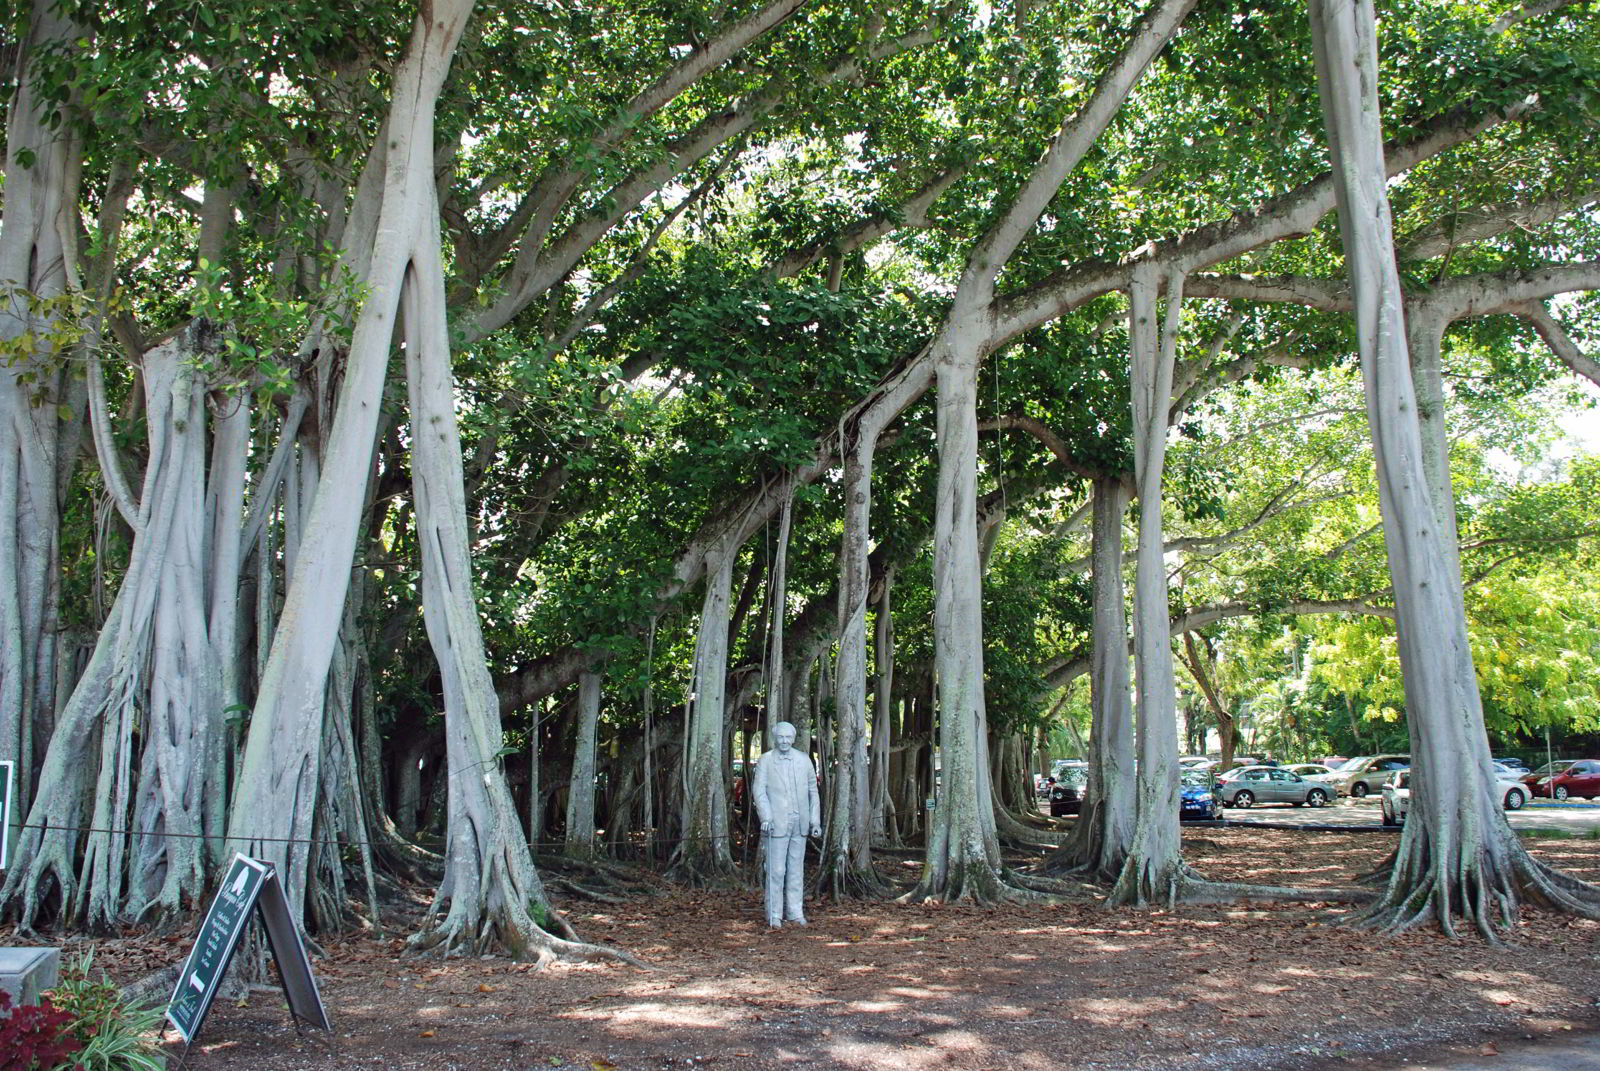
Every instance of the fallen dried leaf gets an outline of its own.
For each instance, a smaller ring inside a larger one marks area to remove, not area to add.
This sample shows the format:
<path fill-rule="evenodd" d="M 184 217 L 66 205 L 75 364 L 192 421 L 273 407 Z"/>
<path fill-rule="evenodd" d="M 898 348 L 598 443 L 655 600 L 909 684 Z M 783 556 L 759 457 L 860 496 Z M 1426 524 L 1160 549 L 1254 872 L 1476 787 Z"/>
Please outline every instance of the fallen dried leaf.
<path fill-rule="evenodd" d="M 421 1032 L 419 1036 L 425 1038 L 430 1038 L 434 1037 L 436 1032 L 433 1030 L 427 1030 Z"/>

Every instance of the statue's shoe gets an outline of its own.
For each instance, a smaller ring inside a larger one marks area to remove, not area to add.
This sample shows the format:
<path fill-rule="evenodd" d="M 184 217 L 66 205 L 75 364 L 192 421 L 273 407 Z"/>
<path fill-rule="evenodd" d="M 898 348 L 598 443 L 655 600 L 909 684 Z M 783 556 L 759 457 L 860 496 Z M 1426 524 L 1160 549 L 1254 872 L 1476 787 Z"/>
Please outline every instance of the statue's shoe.
<path fill-rule="evenodd" d="M 798 926 L 808 926 L 808 921 L 803 915 L 798 917 L 793 917 L 787 920 L 791 923 Z"/>

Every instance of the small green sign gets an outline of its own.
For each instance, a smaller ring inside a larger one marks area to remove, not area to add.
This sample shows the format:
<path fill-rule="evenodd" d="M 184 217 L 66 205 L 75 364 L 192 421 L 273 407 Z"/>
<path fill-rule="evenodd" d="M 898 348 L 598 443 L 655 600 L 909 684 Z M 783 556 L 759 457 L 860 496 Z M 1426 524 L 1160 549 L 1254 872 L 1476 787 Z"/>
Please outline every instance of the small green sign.
<path fill-rule="evenodd" d="M 255 909 L 259 911 L 292 1015 L 325 1030 L 330 1028 L 302 941 L 291 916 L 285 894 L 272 865 L 236 853 L 206 916 L 179 977 L 165 1016 L 187 1043 L 192 1043 L 210 1007 L 227 967 Z"/>
<path fill-rule="evenodd" d="M 209 908 L 194 945 L 179 976 L 166 1016 L 186 1042 L 192 1041 L 208 1011 L 230 960 L 245 930 L 270 870 L 270 866 L 237 853 L 217 894 Z"/>

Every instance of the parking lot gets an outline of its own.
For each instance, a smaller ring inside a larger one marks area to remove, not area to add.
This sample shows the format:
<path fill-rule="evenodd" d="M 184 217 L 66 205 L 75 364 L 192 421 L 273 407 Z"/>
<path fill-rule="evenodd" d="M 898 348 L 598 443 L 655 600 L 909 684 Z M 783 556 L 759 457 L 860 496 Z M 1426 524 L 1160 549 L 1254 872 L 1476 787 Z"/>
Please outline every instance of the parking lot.
<path fill-rule="evenodd" d="M 1250 809 L 1223 809 L 1223 819 L 1230 824 L 1254 824 L 1290 826 L 1316 825 L 1384 829 L 1381 824 L 1378 797 L 1374 795 L 1359 800 L 1343 798 L 1334 805 L 1316 809 L 1279 804 L 1260 804 Z M 1512 827 L 1520 832 L 1547 831 L 1567 835 L 1600 835 L 1600 802 L 1533 800 L 1517 811 L 1506 812 Z"/>

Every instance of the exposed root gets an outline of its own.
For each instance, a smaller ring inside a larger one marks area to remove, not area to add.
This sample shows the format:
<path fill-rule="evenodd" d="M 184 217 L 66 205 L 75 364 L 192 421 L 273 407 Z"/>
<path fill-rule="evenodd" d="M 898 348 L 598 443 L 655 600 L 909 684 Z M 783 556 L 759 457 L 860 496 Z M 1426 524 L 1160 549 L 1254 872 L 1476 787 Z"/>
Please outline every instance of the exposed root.
<path fill-rule="evenodd" d="M 1181 880 L 1178 892 L 1178 902 L 1190 904 L 1223 904 L 1244 901 L 1271 902 L 1358 902 L 1372 899 L 1375 895 L 1371 890 L 1354 888 L 1307 888 L 1261 885 L 1239 882 L 1220 882 L 1195 877 Z"/>
<path fill-rule="evenodd" d="M 547 887 L 566 891 L 577 897 L 594 902 L 612 905 L 626 904 L 627 898 L 622 896 L 614 895 L 585 887 L 569 879 L 546 876 L 545 881 Z"/>
<path fill-rule="evenodd" d="M 623 950 L 577 940 L 569 924 L 556 912 L 546 912 L 546 928 L 538 924 L 529 913 L 516 907 L 504 912 L 506 918 L 496 918 L 484 911 L 477 920 L 462 905 L 452 904 L 450 911 L 438 925 L 415 934 L 407 942 L 408 950 L 418 954 L 437 954 L 448 958 L 453 955 L 478 955 L 491 948 L 499 947 L 510 951 L 513 959 L 534 961 L 540 967 L 559 960 L 586 962 L 613 961 L 644 969 L 654 968 Z M 551 931 L 557 928 L 568 936 L 559 936 Z"/>
<path fill-rule="evenodd" d="M 19 936 L 33 936 L 40 919 L 53 922 L 69 918 L 82 909 L 79 886 L 73 864 L 73 846 L 66 832 L 29 830 L 13 850 L 13 864 L 0 891 L 0 903 L 6 916 L 15 917 Z M 17 860 L 27 860 L 23 865 L 17 865 Z"/>
<path fill-rule="evenodd" d="M 1050 829 L 1041 825 L 1037 826 L 1020 820 L 1008 810 L 997 806 L 995 812 L 997 834 L 1003 845 L 1023 850 L 1041 849 L 1053 851 L 1060 848 L 1066 838 L 1066 834 L 1059 832 L 1052 833 Z"/>
<path fill-rule="evenodd" d="M 1007 870 L 1006 875 L 1008 881 L 1030 891 L 1047 894 L 1059 898 L 1079 900 L 1089 896 L 1098 896 L 1104 889 L 1097 883 L 1069 878 L 1047 877 L 1014 870 Z"/>
<path fill-rule="evenodd" d="M 837 902 L 845 900 L 880 900 L 889 896 L 892 890 L 875 870 L 863 871 L 858 868 L 834 867 L 821 867 L 810 883 L 815 894 Z"/>
<path fill-rule="evenodd" d="M 906 904 L 935 903 L 962 903 L 983 906 L 994 906 L 1005 903 L 1058 903 L 1062 898 L 1053 893 L 1038 891 L 1023 884 L 1017 872 L 976 863 L 953 865 L 947 869 L 946 879 L 941 885 L 930 872 L 925 871 L 923 878 L 911 891 L 897 898 L 895 902 Z"/>
<path fill-rule="evenodd" d="M 743 882 L 736 864 L 725 849 L 720 851 L 700 843 L 699 838 L 685 838 L 674 854 L 666 873 L 668 879 L 693 888 L 708 889 L 723 889 L 741 886 Z"/>
<path fill-rule="evenodd" d="M 1507 828 L 1484 847 L 1442 853 L 1425 839 L 1403 841 L 1397 853 L 1385 891 L 1373 906 L 1346 919 L 1347 924 L 1396 933 L 1432 923 L 1451 938 L 1461 936 L 1462 930 L 1474 931 L 1489 944 L 1502 944 L 1515 923 L 1520 901 L 1527 900 L 1554 910 L 1590 919 L 1600 919 L 1600 888 L 1535 860 Z"/>

